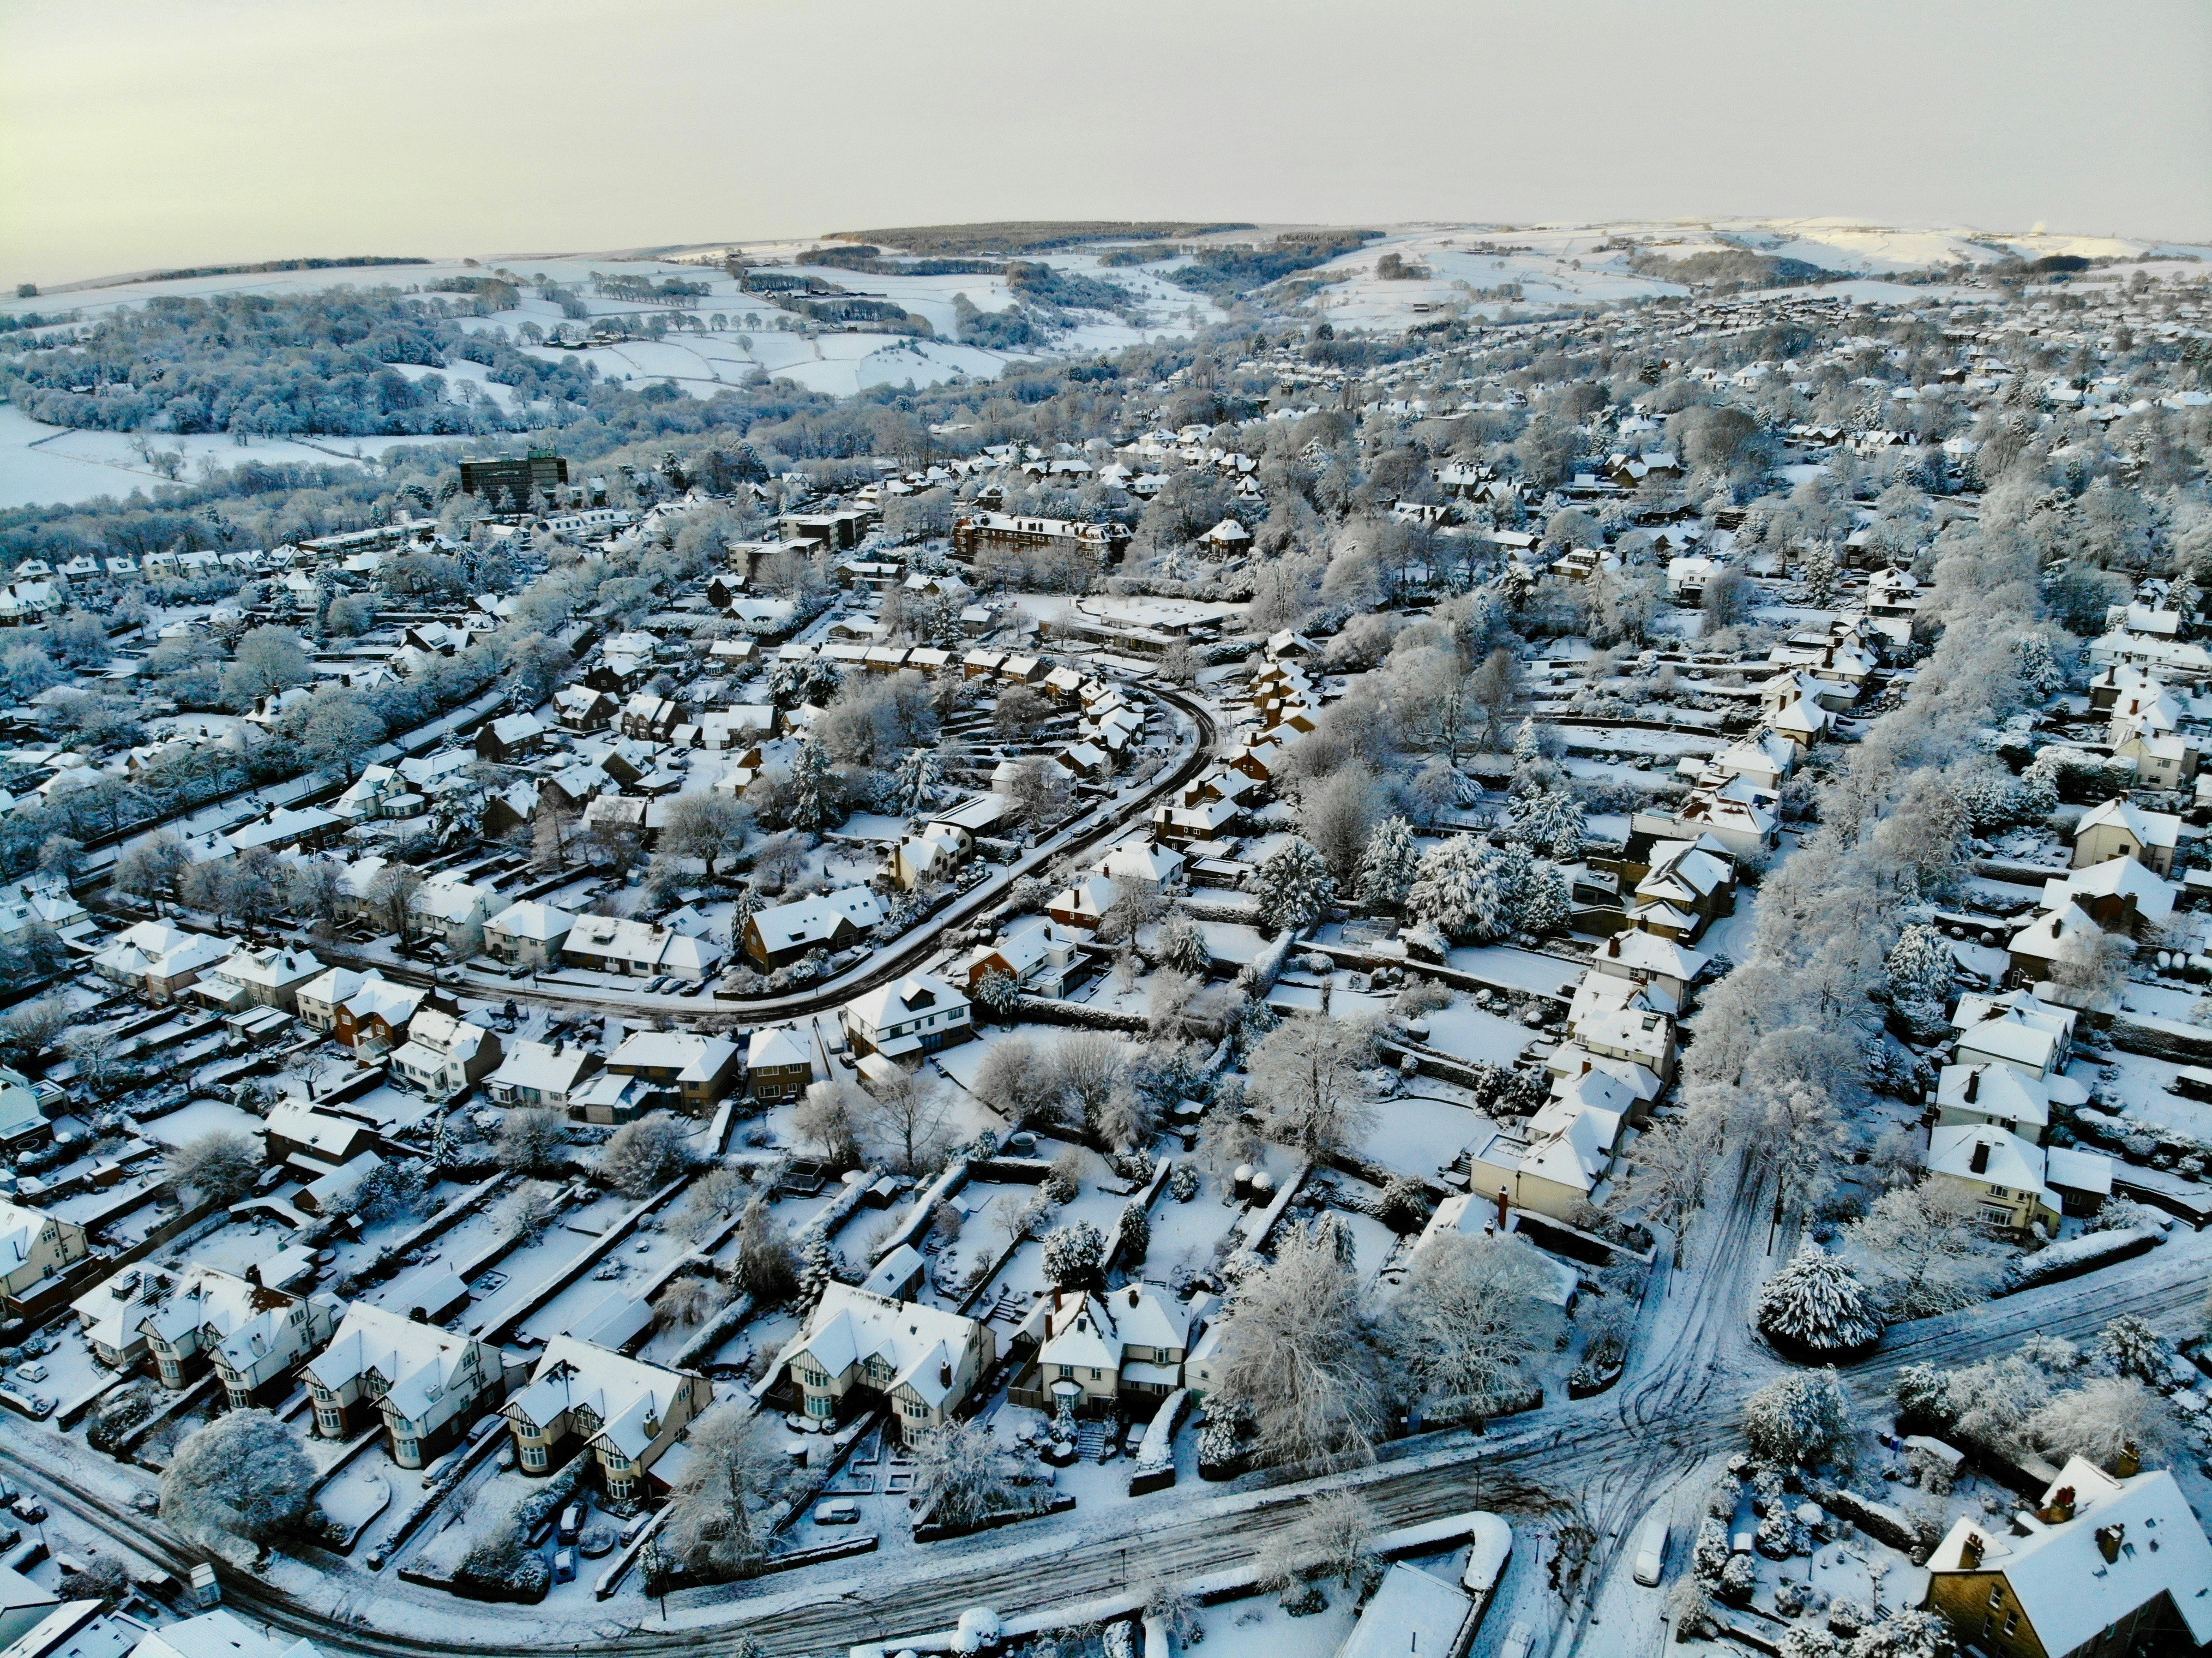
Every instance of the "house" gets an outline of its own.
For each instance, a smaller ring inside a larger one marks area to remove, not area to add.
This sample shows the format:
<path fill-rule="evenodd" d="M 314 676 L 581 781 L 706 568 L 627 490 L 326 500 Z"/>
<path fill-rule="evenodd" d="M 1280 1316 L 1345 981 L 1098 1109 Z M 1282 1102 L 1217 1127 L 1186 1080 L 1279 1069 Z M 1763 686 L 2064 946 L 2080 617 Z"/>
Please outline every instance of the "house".
<path fill-rule="evenodd" d="M 2134 934 L 2164 926 L 2170 921 L 2182 889 L 2131 857 L 2118 857 L 2072 871 L 2068 876 L 2050 878 L 2045 883 L 2043 903 L 2048 910 L 2071 905 L 2080 908 L 2109 933 Z"/>
<path fill-rule="evenodd" d="M 12 1568 L 0 1568 L 0 1653 L 6 1658 L 128 1658 L 154 1639 L 148 1625 L 120 1612 L 107 1612 L 105 1599 L 63 1600 Z"/>
<path fill-rule="evenodd" d="M 1132 882 L 1163 887 L 1182 878 L 1186 862 L 1184 854 L 1179 850 L 1147 841 L 1127 841 L 1111 848 L 1096 866 L 1098 873 L 1115 882 Z"/>
<path fill-rule="evenodd" d="M 2194 739 L 2180 734 L 2131 732 L 2112 747 L 2114 759 L 2133 762 L 2137 778 L 2145 787 L 2160 791 L 2175 791 L 2191 782 L 2197 775 L 2202 755 Z"/>
<path fill-rule="evenodd" d="M 798 1394 L 803 1415 L 823 1423 L 848 1418 L 861 1406 L 881 1401 L 890 1406 L 893 1427 L 902 1439 L 948 1421 L 996 1360 L 996 1341 L 989 1326 L 956 1313 L 876 1294 L 834 1281 L 827 1284 L 801 1333 L 780 1352 L 757 1395 L 776 1391 Z"/>
<path fill-rule="evenodd" d="M 533 713 L 518 713 L 485 722 L 477 732 L 474 746 L 477 758 L 491 763 L 511 764 L 524 756 L 538 752 L 543 748 L 548 728 Z"/>
<path fill-rule="evenodd" d="M 506 1051 L 498 1068 L 486 1079 L 490 1098 L 501 1104 L 567 1109 L 581 1085 L 602 1067 L 601 1056 L 593 1048 L 557 1039 L 552 1042 L 521 1040 Z"/>
<path fill-rule="evenodd" d="M 447 1100 L 465 1091 L 499 1065 L 502 1053 L 498 1035 L 483 1026 L 462 1019 L 456 1011 L 425 1005 L 419 1009 L 410 1025 L 407 1041 L 392 1053 L 387 1062 L 392 1076 L 433 1099 Z"/>
<path fill-rule="evenodd" d="M 791 1025 L 771 1025 L 757 1029 L 749 1040 L 744 1060 L 744 1078 L 747 1092 L 755 1102 L 764 1103 L 793 1100 L 803 1095 L 813 1079 L 812 1050 L 808 1040 Z"/>
<path fill-rule="evenodd" d="M 1233 557 L 1240 556 L 1249 550 L 1253 538 L 1250 532 L 1231 518 L 1225 517 L 1199 537 L 1200 544 L 1211 553 L 1221 557 Z"/>
<path fill-rule="evenodd" d="M 1073 1405 L 1077 1414 L 1150 1416 L 1165 1396 L 1183 1386 L 1183 1363 L 1215 1301 L 1201 1292 L 1186 1302 L 1171 1299 L 1157 1284 L 1134 1284 L 1103 1294 L 1057 1291 L 1036 1304 L 1012 1337 L 1012 1345 L 1034 1345 L 1036 1355 L 1009 1387 L 1010 1401 L 1036 1410 L 1054 1411 L 1067 1382 L 1079 1390 Z"/>
<path fill-rule="evenodd" d="M 1692 943 L 1711 922 L 1734 913 L 1735 896 L 1735 871 L 1732 858 L 1717 847 L 1699 841 L 1662 841 L 1650 848 L 1650 869 L 1634 889 L 1635 908 L 1629 917 L 1633 925 L 1678 943 Z"/>
<path fill-rule="evenodd" d="M 952 535 L 953 557 L 972 566 L 982 554 L 1018 555 L 1047 552 L 1072 556 L 1095 566 L 1116 561 L 1132 532 L 1120 525 L 1032 518 L 985 512 L 957 519 Z"/>
<path fill-rule="evenodd" d="M 258 1631 L 227 1611 L 218 1609 L 164 1625 L 144 1637 L 134 1650 L 133 1658 L 320 1658 L 317 1649 L 307 1640 L 275 1637 L 265 1624 Z"/>
<path fill-rule="evenodd" d="M 1999 1527 L 1973 1515 L 1960 1519 L 1929 1558 L 1923 1606 L 1940 1613 L 1969 1649 L 2002 1658 L 2096 1658 L 2136 1651 L 2198 1649 L 2212 1643 L 2212 1546 L 2170 1471 L 2136 1472 L 2133 1458 L 2123 1458 L 2117 1475 L 2075 1455 L 2047 1485 L 2037 1507 Z"/>
<path fill-rule="evenodd" d="M 2078 905 L 2069 901 L 2059 908 L 2042 913 L 2014 932 L 2008 946 L 2012 981 L 2031 987 L 2051 978 L 2053 966 L 2067 955 L 2102 937 L 2103 928 Z"/>
<path fill-rule="evenodd" d="M 763 971 L 772 971 L 796 962 L 816 950 L 837 952 L 859 942 L 884 918 L 878 896 L 866 887 L 853 887 L 757 911 L 747 922 L 743 944 L 744 952 Z"/>
<path fill-rule="evenodd" d="M 233 1410 L 248 1408 L 289 1392 L 295 1370 L 308 1354 L 326 1344 L 344 1307 L 335 1297 L 323 1294 L 297 1296 L 264 1290 L 247 1316 L 236 1321 L 204 1350 L 224 1388 L 228 1404 Z"/>
<path fill-rule="evenodd" d="M 544 1476 L 577 1449 L 592 1455 L 599 1484 L 614 1504 L 633 1503 L 665 1452 L 679 1440 L 688 1424 L 713 1403 L 711 1386 L 703 1376 L 629 1357 L 570 1335 L 556 1334 L 547 1342 L 527 1384 L 504 1404 L 501 1412 L 514 1434 L 517 1464 L 526 1476 Z"/>
<path fill-rule="evenodd" d="M 931 823 L 915 835 L 902 838 L 893 851 L 890 871 L 892 879 L 903 890 L 912 891 L 927 884 L 949 881 L 973 853 L 974 841 L 966 832 L 947 824 Z"/>
<path fill-rule="evenodd" d="M 402 818 L 420 815 L 427 807 L 427 800 L 396 768 L 381 764 L 365 767 L 352 784 L 331 804 L 332 811 L 353 823 Z"/>
<path fill-rule="evenodd" d="M 28 1078 L 11 1068 L 0 1066 L 0 1152 L 11 1156 L 46 1139 L 51 1133 L 51 1125 L 43 1110 L 38 1093 Z"/>
<path fill-rule="evenodd" d="M 556 723 L 564 730 L 580 734 L 607 729 L 612 723 L 618 706 L 612 696 L 605 692 L 580 685 L 568 686 L 555 693 L 552 701 Z"/>
<path fill-rule="evenodd" d="M 2179 816 L 2142 810 L 2117 797 L 2086 813 L 2075 825 L 2072 866 L 2079 869 L 2117 857 L 2131 857 L 2161 876 L 2171 878 L 2180 827 Z"/>
<path fill-rule="evenodd" d="M 1080 957 L 1080 938 L 1075 932 L 1047 917 L 1026 916 L 1012 920 L 994 943 L 977 947 L 952 970 L 971 997 L 984 979 L 994 973 L 1007 975 L 1026 993 L 1054 999 L 1065 994 L 1067 981 Z"/>
<path fill-rule="evenodd" d="M 1944 1181 L 1964 1191 L 1975 1204 L 1981 1223 L 2022 1234 L 2037 1224 L 2055 1234 L 2058 1225 L 2063 1200 L 2046 1183 L 2047 1161 L 2045 1148 L 2009 1131 L 1985 1124 L 1969 1122 L 1933 1128 L 1926 1163 L 1928 1180 Z"/>
<path fill-rule="evenodd" d="M 540 971 L 559 965 L 563 945 L 577 919 L 569 913 L 537 901 L 526 901 L 507 906 L 483 924 L 486 951 L 498 961 Z"/>
<path fill-rule="evenodd" d="M 890 1060 L 934 1051 L 964 1042 L 973 1035 L 970 1004 L 967 995 L 944 979 L 930 974 L 910 975 L 868 992 L 845 1004 L 840 1012 L 843 1028 L 856 1055 L 879 1054 Z"/>
<path fill-rule="evenodd" d="M 703 982 L 723 954 L 711 940 L 681 932 L 667 926 L 619 918 L 587 915 L 576 918 L 559 948 L 562 961 L 568 965 L 621 975 L 649 977 L 665 975 Z"/>
<path fill-rule="evenodd" d="M 288 1012 L 297 1012 L 299 990 L 325 971 L 318 959 L 307 951 L 285 947 L 258 948 L 240 944 L 192 987 L 193 994 L 211 1005 L 235 1012 L 250 1006 L 271 1007 Z"/>
<path fill-rule="evenodd" d="M 1598 1006 L 1573 1027 L 1574 1041 L 1595 1055 L 1643 1066 L 1664 1080 L 1672 1077 L 1676 1058 L 1674 1021 L 1664 1012 L 1631 1004 L 1610 1007 Z M 1621 982 L 1600 979 L 1599 982 Z"/>
<path fill-rule="evenodd" d="M 26 1308 L 58 1287 L 71 1267 L 90 1257 L 91 1249 L 85 1226 L 0 1197 L 0 1313 L 12 1319 L 25 1316 Z"/>
<path fill-rule="evenodd" d="M 1093 873 L 1082 876 L 1047 901 L 1047 913 L 1052 920 L 1065 927 L 1095 932 L 1120 895 L 1116 883 L 1103 874 Z"/>
<path fill-rule="evenodd" d="M 683 1031 L 635 1030 L 628 1034 L 605 1064 L 612 1075 L 635 1077 L 650 1084 L 653 1092 L 668 1096 L 682 1109 L 694 1115 L 705 1115 L 743 1081 L 742 1050 L 731 1038 Z"/>
<path fill-rule="evenodd" d="M 637 1077 L 600 1071 L 583 1081 L 569 1098 L 568 1114 L 576 1121 L 601 1125 L 623 1124 L 633 1121 L 645 1111 L 653 1091 L 652 1084 Z"/>
<path fill-rule="evenodd" d="M 386 980 L 378 971 L 334 968 L 301 986 L 297 996 L 299 1015 L 304 1023 L 329 1033 L 338 1042 L 355 1050 L 358 1058 L 375 1057 L 404 1040 L 406 1029 L 427 991 Z"/>
<path fill-rule="evenodd" d="M 1475 1600 L 1460 1587 L 1417 1566 L 1395 1562 L 1388 1567 L 1376 1592 L 1359 1611 L 1352 1631 L 1337 1650 L 1336 1658 L 1392 1658 L 1424 1653 L 1449 1655 L 1465 1651 L 1480 1619 Z"/>
<path fill-rule="evenodd" d="M 1623 978 L 1637 985 L 1651 985 L 1663 990 L 1679 1009 L 1686 1000 L 1690 989 L 1709 964 L 1711 957 L 1650 932 L 1632 929 L 1614 934 L 1592 957 L 1591 969 L 1596 974 Z"/>
<path fill-rule="evenodd" d="M 233 1409 L 251 1405 L 268 1383 L 329 1339 L 340 1307 L 332 1297 L 301 1297 L 261 1284 L 255 1268 L 242 1278 L 204 1265 L 194 1265 L 172 1283 L 167 1273 L 149 1270 L 138 1275 L 134 1331 L 143 1341 L 143 1355 L 165 1388 L 187 1389 L 215 1363 L 217 1348 L 242 1337 L 235 1379 L 224 1378 Z M 282 1358 L 274 1365 L 264 1363 L 257 1347 Z M 113 1293 L 105 1285 L 86 1301 Z"/>
<path fill-rule="evenodd" d="M 672 699 L 641 691 L 631 696 L 623 707 L 617 720 L 622 734 L 634 739 L 650 742 L 667 742 L 676 726 L 682 722 L 682 706 Z"/>
<path fill-rule="evenodd" d="M 301 1373 L 313 1399 L 317 1436 L 343 1439 L 360 1430 L 373 1411 L 383 1421 L 393 1461 L 404 1468 L 421 1468 L 464 1436 L 480 1407 L 497 1401 L 505 1386 L 500 1351 L 489 1344 L 356 1301 L 347 1311 L 327 1346 L 310 1360 Z"/>
<path fill-rule="evenodd" d="M 97 974 L 158 1004 L 171 1002 L 234 950 L 230 942 L 221 938 L 183 931 L 160 921 L 141 921 L 117 934 L 92 959 L 91 966 Z"/>
<path fill-rule="evenodd" d="M 289 1094 L 271 1106 L 262 1121 L 265 1157 L 270 1163 L 291 1163 L 313 1179 L 353 1161 L 363 1152 L 376 1150 L 380 1138 L 376 1127 L 358 1118 L 319 1108 L 314 1102 Z"/>
<path fill-rule="evenodd" d="M 259 849 L 275 853 L 297 848 L 307 851 L 321 850 L 353 827 L 349 820 L 335 812 L 316 805 L 297 808 L 277 807 L 222 838 L 232 852 L 242 853 Z"/>
<path fill-rule="evenodd" d="M 1991 1062 L 2005 1065 L 2032 1082 L 2048 1083 L 2061 1079 L 2078 1017 L 2073 1010 L 2041 1002 L 2031 991 L 2022 989 L 1992 997 L 1972 994 L 1962 996 L 1951 1023 L 1960 1031 L 1955 1051 L 1955 1061 L 1960 1066 Z"/>
<path fill-rule="evenodd" d="M 1234 838 L 1234 829 L 1242 819 L 1243 808 L 1236 799 L 1213 799 L 1195 805 L 1163 805 L 1153 809 L 1150 823 L 1154 841 L 1182 849 L 1200 842 L 1207 844 Z"/>
<path fill-rule="evenodd" d="M 1468 1153 L 1469 1195 L 1501 1194 L 1509 1206 L 1530 1210 L 1555 1219 L 1568 1220 L 1587 1202 L 1608 1173 L 1625 1118 L 1586 1105 L 1567 1104 L 1554 1111 L 1555 1102 L 1536 1114 L 1520 1133 L 1498 1128 L 1479 1136 Z"/>

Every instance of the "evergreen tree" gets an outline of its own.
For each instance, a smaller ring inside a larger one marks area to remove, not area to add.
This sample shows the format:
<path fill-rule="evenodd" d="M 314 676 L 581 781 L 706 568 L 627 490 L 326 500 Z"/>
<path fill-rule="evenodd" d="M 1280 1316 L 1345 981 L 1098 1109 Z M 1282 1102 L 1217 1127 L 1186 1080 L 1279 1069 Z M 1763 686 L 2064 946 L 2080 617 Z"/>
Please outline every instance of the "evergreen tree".
<path fill-rule="evenodd" d="M 2057 780 L 2060 765 L 2057 749 L 2047 749 L 2037 756 L 2020 775 L 2013 809 L 2017 820 L 2024 823 L 2040 822 L 2055 811 L 2059 803 Z"/>
<path fill-rule="evenodd" d="M 1199 924 L 1188 915 L 1179 913 L 1170 917 L 1161 926 L 1158 941 L 1158 953 L 1162 965 L 1195 976 L 1203 976 L 1211 964 L 1211 956 Z"/>
<path fill-rule="evenodd" d="M 1336 898 L 1335 883 L 1320 852 L 1304 838 L 1293 837 L 1268 856 L 1257 871 L 1258 896 L 1262 918 L 1270 927 L 1295 933 L 1319 920 Z"/>
<path fill-rule="evenodd" d="M 788 815 L 794 828 L 817 831 L 833 824 L 838 818 L 835 799 L 835 781 L 827 752 L 811 737 L 802 740 L 793 763 L 791 780 L 793 796 Z"/>
<path fill-rule="evenodd" d="M 896 771 L 897 792 L 902 811 L 908 816 L 919 816 L 934 804 L 941 787 L 942 770 L 933 749 L 915 748 L 902 761 Z"/>
<path fill-rule="evenodd" d="M 1565 872 L 1549 861 L 1539 861 L 1534 865 L 1522 890 L 1515 919 L 1516 931 L 1538 934 L 1563 931 L 1571 911 L 1571 889 Z"/>
<path fill-rule="evenodd" d="M 1756 1455 L 1771 1461 L 1809 1466 L 1823 1461 L 1846 1439 L 1851 1429 L 1849 1406 L 1832 1368 L 1814 1372 L 1785 1376 L 1759 1390 L 1747 1402 L 1744 1412 L 1744 1430 Z"/>
<path fill-rule="evenodd" d="M 1947 999 L 1954 980 L 1954 959 L 1950 944 L 1937 928 L 1924 924 L 1905 926 L 1886 962 L 1889 993 L 1896 1002 L 1943 1003 Z"/>
<path fill-rule="evenodd" d="M 807 1230 L 802 1249 L 799 1300 L 809 1310 L 818 1303 L 827 1286 L 835 1278 L 835 1256 L 826 1230 L 818 1223 Z"/>
<path fill-rule="evenodd" d="M 1461 835 L 1444 840 L 1423 855 L 1407 898 L 1410 913 L 1455 942 L 1483 941 L 1499 937 L 1504 931 L 1503 898 L 1487 850 L 1471 836 Z"/>
<path fill-rule="evenodd" d="M 1095 1287 L 1099 1279 L 1106 1251 L 1106 1242 L 1099 1229 L 1090 1222 L 1079 1220 L 1052 1230 L 1042 1242 L 1042 1265 L 1047 1281 L 1055 1289 Z"/>
<path fill-rule="evenodd" d="M 1802 1241 L 1791 1261 L 1762 1287 L 1756 1316 L 1759 1328 L 1771 1337 L 1820 1351 L 1839 1351 L 1866 1346 L 1879 1338 L 1885 1323 L 1865 1288 L 1841 1261 L 1808 1236 Z"/>
<path fill-rule="evenodd" d="M 1540 767 L 1544 759 L 1540 738 L 1533 715 L 1526 717 L 1516 730 L 1512 751 L 1512 757 L 1515 773 L 1518 776 Z"/>
<path fill-rule="evenodd" d="M 1509 808 L 1505 832 L 1511 842 L 1563 860 L 1579 857 L 1586 833 L 1585 814 L 1579 800 L 1565 788 L 1547 788 L 1518 797 Z"/>
<path fill-rule="evenodd" d="M 1393 815 L 1383 818 L 1370 833 L 1357 877 L 1358 900 L 1370 908 L 1393 909 L 1403 908 L 1419 867 L 1419 856 L 1411 824 L 1401 816 Z"/>
<path fill-rule="evenodd" d="M 1021 992 L 1018 981 L 1009 973 L 994 969 L 986 973 L 975 987 L 974 999 L 994 1016 L 1002 1018 L 1010 1017 L 1018 1005 Z"/>

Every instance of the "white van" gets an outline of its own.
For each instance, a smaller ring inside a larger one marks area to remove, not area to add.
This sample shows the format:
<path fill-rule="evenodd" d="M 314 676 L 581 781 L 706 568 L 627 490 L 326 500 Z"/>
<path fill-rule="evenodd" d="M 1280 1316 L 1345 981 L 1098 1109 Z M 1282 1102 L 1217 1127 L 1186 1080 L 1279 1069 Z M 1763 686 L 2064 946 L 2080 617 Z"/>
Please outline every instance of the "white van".
<path fill-rule="evenodd" d="M 1666 1510 L 1662 1509 L 1654 1512 L 1645 1521 L 1638 1535 L 1632 1568 L 1634 1581 L 1644 1586 L 1656 1587 L 1662 1581 L 1669 1533 L 1669 1524 Z"/>

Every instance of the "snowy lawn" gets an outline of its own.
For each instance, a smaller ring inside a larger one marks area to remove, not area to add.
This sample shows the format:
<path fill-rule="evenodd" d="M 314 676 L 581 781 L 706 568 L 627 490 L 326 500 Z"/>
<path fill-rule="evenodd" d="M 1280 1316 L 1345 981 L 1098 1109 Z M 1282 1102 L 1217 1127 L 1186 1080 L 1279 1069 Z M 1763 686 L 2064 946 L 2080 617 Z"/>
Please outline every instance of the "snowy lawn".
<path fill-rule="evenodd" d="M 1376 1102 L 1379 1125 L 1367 1137 L 1362 1149 L 1368 1158 L 1394 1170 L 1420 1178 L 1431 1178 L 1455 1162 L 1464 1149 L 1492 1126 L 1491 1120 L 1468 1105 L 1438 1096 L 1444 1091 L 1431 1079 L 1420 1078 L 1415 1082 L 1419 1090 Z"/>

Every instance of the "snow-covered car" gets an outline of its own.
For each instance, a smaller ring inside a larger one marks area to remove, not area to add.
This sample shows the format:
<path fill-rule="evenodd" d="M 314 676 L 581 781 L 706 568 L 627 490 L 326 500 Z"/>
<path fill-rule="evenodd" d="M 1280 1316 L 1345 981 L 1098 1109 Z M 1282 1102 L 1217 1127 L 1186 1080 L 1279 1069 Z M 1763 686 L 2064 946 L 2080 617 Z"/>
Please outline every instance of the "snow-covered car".
<path fill-rule="evenodd" d="M 823 1526 L 856 1524 L 860 1516 L 857 1503 L 848 1498 L 837 1498 L 819 1502 L 814 1508 L 811 1517 L 814 1524 Z"/>
<path fill-rule="evenodd" d="M 1532 1626 L 1527 1621 L 1516 1621 L 1508 1631 L 1498 1649 L 1498 1658 L 1530 1658 L 1535 1638 Z"/>
<path fill-rule="evenodd" d="M 580 1503 L 571 1503 L 562 1511 L 557 1533 L 558 1540 L 564 1545 L 574 1543 L 580 1534 L 585 1517 L 584 1506 Z"/>
<path fill-rule="evenodd" d="M 15 1370 L 15 1375 L 23 1382 L 33 1383 L 44 1382 L 49 1375 L 46 1367 L 40 1362 L 30 1361 L 18 1364 Z"/>
<path fill-rule="evenodd" d="M 49 1511 L 42 1501 L 34 1496 L 26 1494 L 16 1498 L 12 1509 L 19 1519 L 28 1524 L 40 1525 L 49 1517 Z"/>
<path fill-rule="evenodd" d="M 552 1567 L 553 1580 L 556 1584 L 574 1581 L 577 1570 L 577 1558 L 575 1551 L 568 1546 L 556 1551 L 553 1558 Z"/>
<path fill-rule="evenodd" d="M 1649 1516 L 1639 1533 L 1632 1567 L 1632 1575 L 1637 1583 L 1655 1588 L 1662 1579 L 1669 1534 L 1669 1522 L 1666 1513 L 1662 1509 Z"/>

